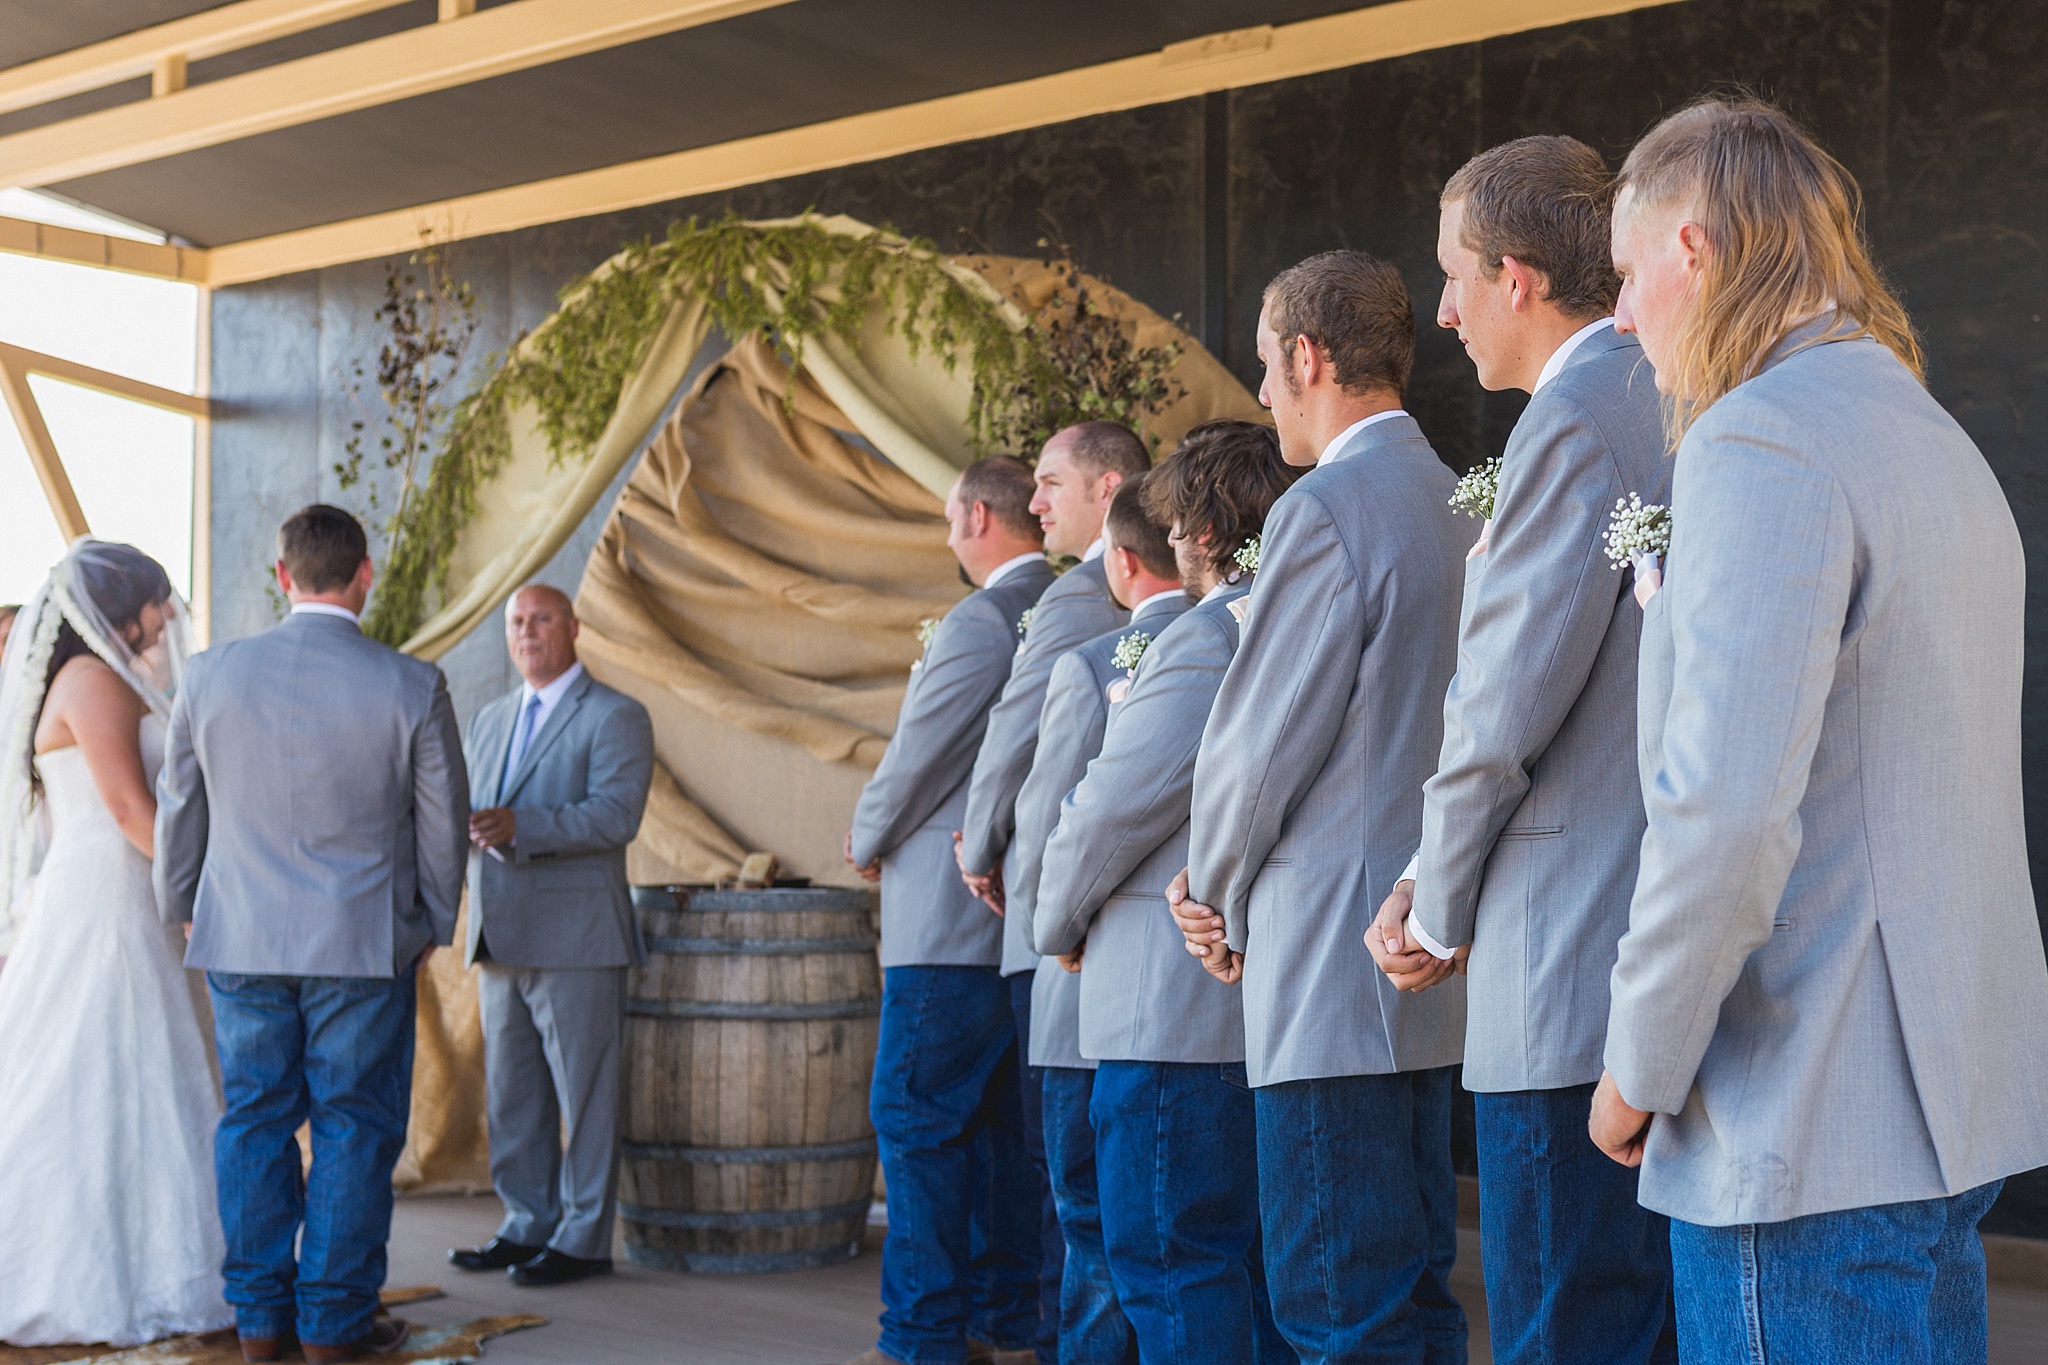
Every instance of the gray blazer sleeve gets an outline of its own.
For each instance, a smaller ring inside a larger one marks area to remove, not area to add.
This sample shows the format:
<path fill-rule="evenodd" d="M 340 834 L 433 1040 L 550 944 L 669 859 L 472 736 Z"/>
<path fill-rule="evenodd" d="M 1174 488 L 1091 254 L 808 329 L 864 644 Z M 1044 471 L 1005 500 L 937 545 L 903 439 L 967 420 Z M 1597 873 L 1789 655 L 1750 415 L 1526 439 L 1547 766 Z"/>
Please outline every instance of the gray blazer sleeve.
<path fill-rule="evenodd" d="M 1243 637 L 1206 724 L 1196 765 L 1192 803 L 1189 885 L 1193 899 L 1221 911 L 1230 947 L 1243 951 L 1251 888 L 1279 836 L 1284 821 L 1318 777 L 1342 730 L 1372 626 L 1357 570 L 1331 514 L 1319 498 L 1299 487 L 1274 504 L 1262 542 L 1267 548 L 1250 595 Z"/>
<path fill-rule="evenodd" d="M 1063 655 L 1115 626 L 1114 616 L 1093 608 L 1094 598 L 1057 593 L 1050 588 L 1036 607 L 1023 643 L 1016 652 L 1001 697 L 989 713 L 987 730 L 975 760 L 963 822 L 962 862 L 968 871 L 983 876 L 999 865 L 1016 832 L 1015 805 L 1034 760 L 1047 688 L 1056 663 Z"/>
<path fill-rule="evenodd" d="M 610 707 L 591 735 L 588 753 L 587 794 L 583 799 L 558 807 L 515 807 L 516 862 L 611 851 L 627 846 L 637 834 L 648 796 L 653 760 L 653 739 L 649 715 L 639 703 L 627 699 Z"/>
<path fill-rule="evenodd" d="M 1014 655 L 1012 626 L 986 597 L 977 595 L 964 600 L 942 619 L 911 684 L 897 727 L 879 766 L 862 791 L 852 822 L 852 851 L 855 862 L 863 866 L 894 851 L 937 811 L 969 772 L 984 733 L 990 702 L 1002 687 Z"/>
<path fill-rule="evenodd" d="M 1222 631 L 1203 621 L 1184 618 L 1175 631 L 1150 649 L 1104 738 L 1101 753 L 1063 803 L 1039 885 L 1034 931 L 1039 951 L 1050 954 L 1069 952 L 1084 939 L 1103 903 L 1188 820 L 1202 727 L 1216 693 L 1216 680 L 1232 658 L 1232 644 Z"/>
<path fill-rule="evenodd" d="M 155 856 L 152 873 L 160 914 L 166 924 L 190 923 L 208 842 L 209 808 L 204 779 L 192 739 L 190 713 L 191 677 L 188 673 L 186 684 L 174 701 L 167 733 L 164 758 L 157 782 L 158 807 L 154 830 Z"/>
<path fill-rule="evenodd" d="M 1630 920 L 1613 973 L 1605 1062 L 1631 1106 L 1672 1115 L 1682 1110 L 1726 1000 L 1750 956 L 1767 942 L 1802 840 L 1799 814 L 1837 665 L 1854 575 L 1854 541 L 1847 506 L 1830 474 L 1801 460 L 1785 436 L 1795 423 L 1744 422 L 1738 411 L 1757 404 L 1726 400 L 1687 439 L 1674 480 L 1672 553 L 1663 591 L 1673 650 L 1673 682 L 1656 773 L 1644 783 L 1648 822 Z"/>
<path fill-rule="evenodd" d="M 1079 654 L 1067 652 L 1053 666 L 1046 691 L 1034 760 L 1016 802 L 1017 887 L 1008 889 L 1006 913 L 1024 915 L 1025 940 L 1030 941 L 1045 869 L 1050 865 L 1047 841 L 1061 817 L 1061 803 L 1082 777 L 1096 751 L 1108 708 L 1107 698 L 1089 665 Z"/>
<path fill-rule="evenodd" d="M 414 824 L 418 896 L 428 916 L 436 945 L 452 944 L 467 864 L 469 807 L 468 782 L 459 729 L 444 675 L 436 668 L 431 703 L 416 732 L 413 749 Z"/>
<path fill-rule="evenodd" d="M 1607 635 L 1624 580 L 1605 557 L 1604 538 L 1610 512 L 1625 490 L 1609 441 L 1596 420 L 1569 397 L 1537 397 L 1523 418 L 1503 474 L 1488 551 L 1467 568 L 1477 575 L 1461 635 L 1457 671 L 1445 700 L 1445 737 L 1437 772 L 1425 786 L 1422 843 L 1414 912 L 1425 930 L 1445 947 L 1471 942 L 1484 869 L 1495 840 L 1530 789 L 1532 772 L 1584 690 Z"/>

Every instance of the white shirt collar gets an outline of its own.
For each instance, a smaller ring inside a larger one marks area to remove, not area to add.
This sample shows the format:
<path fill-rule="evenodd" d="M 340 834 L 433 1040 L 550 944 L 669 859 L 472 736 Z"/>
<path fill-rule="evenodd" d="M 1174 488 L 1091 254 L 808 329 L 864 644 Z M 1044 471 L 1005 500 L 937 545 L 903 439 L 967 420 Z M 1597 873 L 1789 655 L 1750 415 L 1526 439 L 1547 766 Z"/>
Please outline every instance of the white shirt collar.
<path fill-rule="evenodd" d="M 522 686 L 522 707 L 537 695 L 541 702 L 541 720 L 554 709 L 566 692 L 585 671 L 581 662 L 577 661 L 567 670 L 542 688 L 536 689 L 530 683 Z"/>
<path fill-rule="evenodd" d="M 1362 419 L 1348 427 L 1326 446 L 1316 462 L 1318 468 L 1328 464 L 1339 451 L 1358 433 L 1370 426 L 1393 418 L 1407 416 L 1404 409 L 1397 407 Z"/>
<path fill-rule="evenodd" d="M 1601 330 L 1613 327 L 1614 317 L 1608 316 L 1597 320 L 1583 327 L 1559 345 L 1546 362 L 1540 373 L 1532 394 L 1538 392 L 1559 374 L 1582 343 Z"/>
<path fill-rule="evenodd" d="M 1219 582 L 1199 599 L 1198 605 L 1207 603 L 1236 588 L 1245 584 L 1245 580 L 1242 576 L 1232 579 L 1225 579 Z"/>
<path fill-rule="evenodd" d="M 988 574 L 982 586 L 983 590 L 993 589 L 1002 580 L 1026 564 L 1035 561 L 1043 562 L 1046 557 L 1043 551 L 1021 554 L 998 566 Z"/>
<path fill-rule="evenodd" d="M 1105 553 L 1105 539 L 1099 534 L 1079 559 L 1084 563 L 1098 559 Z"/>
<path fill-rule="evenodd" d="M 1186 595 L 1184 588 L 1175 588 L 1158 592 L 1139 600 L 1131 610 L 1131 620 L 1134 621 L 1155 603 L 1163 602 L 1176 597 L 1184 599 Z"/>
<path fill-rule="evenodd" d="M 358 614 L 338 605 L 309 601 L 293 604 L 290 611 L 291 615 L 306 614 L 326 615 L 344 619 L 360 627 L 360 619 Z"/>

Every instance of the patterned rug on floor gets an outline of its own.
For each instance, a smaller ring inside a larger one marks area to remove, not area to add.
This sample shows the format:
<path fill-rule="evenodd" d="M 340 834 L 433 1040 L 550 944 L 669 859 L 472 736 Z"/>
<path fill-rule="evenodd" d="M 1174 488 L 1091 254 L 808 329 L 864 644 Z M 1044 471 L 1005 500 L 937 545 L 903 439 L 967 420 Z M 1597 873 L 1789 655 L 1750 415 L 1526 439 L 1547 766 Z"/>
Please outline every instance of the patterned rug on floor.
<path fill-rule="evenodd" d="M 138 1347 L 119 1349 L 87 1346 L 15 1347 L 0 1344 L 0 1365 L 243 1365 L 236 1333 L 230 1330 L 181 1336 Z M 484 1341 L 509 1332 L 547 1324 L 546 1316 L 519 1313 L 436 1326 L 416 1325 L 402 1350 L 374 1360 L 391 1365 L 476 1365 L 482 1355 Z M 422 1286 L 384 1291 L 382 1298 L 387 1307 L 441 1297 L 438 1288 Z M 304 1360 L 295 1348 L 280 1356 L 280 1365 Z"/>

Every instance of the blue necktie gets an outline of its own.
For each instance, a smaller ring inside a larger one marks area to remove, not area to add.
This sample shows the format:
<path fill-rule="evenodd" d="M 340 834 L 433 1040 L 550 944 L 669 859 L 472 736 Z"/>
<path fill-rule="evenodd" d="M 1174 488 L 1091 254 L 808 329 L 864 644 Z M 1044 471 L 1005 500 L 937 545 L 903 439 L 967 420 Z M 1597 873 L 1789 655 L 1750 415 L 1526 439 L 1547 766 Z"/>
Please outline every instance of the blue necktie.
<path fill-rule="evenodd" d="M 507 797 L 512 780 L 531 742 L 542 703 L 537 693 L 528 698 L 521 712 L 515 730 L 502 777 L 499 798 L 501 802 Z"/>

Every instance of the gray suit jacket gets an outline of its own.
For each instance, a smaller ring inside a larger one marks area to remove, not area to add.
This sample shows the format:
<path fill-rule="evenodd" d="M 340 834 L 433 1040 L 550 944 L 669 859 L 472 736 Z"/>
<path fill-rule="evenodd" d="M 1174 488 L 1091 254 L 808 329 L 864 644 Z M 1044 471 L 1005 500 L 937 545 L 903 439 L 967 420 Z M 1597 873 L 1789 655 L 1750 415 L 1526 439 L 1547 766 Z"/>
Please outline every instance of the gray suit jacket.
<path fill-rule="evenodd" d="M 652 725 L 644 706 L 584 675 L 572 683 L 529 744 L 516 773 L 504 772 L 524 688 L 484 705 L 471 720 L 465 751 L 470 770 L 472 808 L 508 806 L 514 810 L 516 837 L 505 862 L 472 848 L 468 862 L 469 918 L 464 961 L 477 962 L 481 943 L 489 960 L 508 966 L 539 968 L 620 967 L 644 962 L 644 952 L 630 900 L 624 848 L 636 836 L 647 798 L 653 758 Z"/>
<path fill-rule="evenodd" d="M 1101 749 L 1108 720 L 1115 708 L 1108 694 L 1113 685 L 1131 682 L 1129 673 L 1112 662 L 1121 642 L 1138 631 L 1157 638 L 1191 606 L 1184 596 L 1152 602 L 1129 623 L 1059 657 L 1047 686 L 1034 762 L 1016 803 L 1016 883 L 1008 897 L 1006 934 L 1019 931 L 1027 944 L 1033 944 L 1038 890 L 1043 881 L 1048 841 L 1061 818 L 1062 803 Z M 1093 1067 L 1080 1046 L 1080 1004 L 1083 976 L 1068 972 L 1052 957 L 1039 957 L 1035 944 L 1031 947 L 1038 974 L 1034 987 L 1029 1063 L 1040 1066 Z"/>
<path fill-rule="evenodd" d="M 1002 955 L 1003 921 L 965 889 L 956 862 L 952 835 L 963 827 L 969 777 L 992 707 L 1009 676 L 1023 616 L 1054 579 L 1045 563 L 1034 560 L 1002 578 L 996 587 L 972 593 L 944 616 L 909 681 L 894 734 L 878 768 L 863 789 L 852 823 L 852 852 L 857 863 L 883 861 L 881 965 L 999 965 Z"/>
<path fill-rule="evenodd" d="M 1639 1184 L 1644 1205 L 1694 1223 L 1724 1225 L 1950 1195 L 2048 1161 L 2048 979 L 2028 876 L 2019 748 L 2026 585 L 2022 546 L 2002 490 L 1970 439 L 1884 347 L 1858 339 L 1781 352 L 1694 423 L 1675 457 L 1672 547 L 1664 584 L 1645 614 L 1640 725 L 1648 825 L 1628 932 L 1619 945 L 1605 1057 L 1626 1100 L 1655 1113 Z"/>
<path fill-rule="evenodd" d="M 1507 443 L 1487 550 L 1467 559 L 1457 672 L 1444 702 L 1444 744 L 1437 771 L 1426 786 L 1415 916 L 1441 945 L 1472 944 L 1463 1084 L 1477 1092 L 1588 1085 L 1600 1077 L 1614 947 L 1625 930 L 1644 819 L 1635 769 L 1634 697 L 1641 618 L 1626 571 L 1616 571 L 1605 555 L 1605 534 L 1617 499 L 1637 493 L 1648 503 L 1666 502 L 1669 472 L 1654 376 L 1635 339 L 1606 330 L 1586 338 L 1551 382 L 1533 397 Z"/>
<path fill-rule="evenodd" d="M 1454 1064 L 1462 1058 L 1465 993 L 1462 977 L 1420 996 L 1397 992 L 1373 963 L 1362 937 L 1420 842 L 1422 785 L 1434 771 L 1442 736 L 1443 693 L 1455 668 L 1460 582 L 1472 528 L 1446 505 L 1455 483 L 1412 419 L 1404 414 L 1364 428 L 1329 465 L 1309 472 L 1276 502 L 1267 519 L 1261 564 L 1241 642 L 1209 717 L 1196 767 L 1192 808 L 1190 883 L 1194 898 L 1223 912 L 1231 947 L 1243 951 L 1247 1070 L 1252 1086 L 1311 1078 L 1390 1073 Z"/>
<path fill-rule="evenodd" d="M 1198 1063 L 1236 1063 L 1245 1057 L 1242 993 L 1216 982 L 1186 948 L 1164 900 L 1167 886 L 1188 863 L 1189 819 L 1195 764 L 1205 722 L 1239 640 L 1239 624 L 1231 606 L 1251 590 L 1248 581 L 1204 602 L 1182 616 L 1152 642 L 1123 702 L 1116 707 L 1099 755 L 1064 801 L 1041 879 L 1033 932 L 1042 951 L 1066 952 L 1086 939 L 1080 996 L 1080 1052 L 1095 1059 Z"/>
<path fill-rule="evenodd" d="M 1015 803 L 1032 766 L 1047 685 L 1058 657 L 1125 623 L 1128 615 L 1109 593 L 1103 559 L 1099 556 L 1070 569 L 1046 589 L 1032 610 L 1028 630 L 1017 650 L 1000 699 L 992 710 L 968 788 L 961 853 L 966 869 L 982 875 L 1001 863 L 1007 887 L 1026 878 L 1018 864 Z M 1002 967 L 1005 976 L 1035 967 L 1039 955 L 1031 948 L 1028 924 L 1006 914 Z"/>
<path fill-rule="evenodd" d="M 440 669 L 368 639 L 347 619 L 300 612 L 267 632 L 216 646 L 193 659 L 173 708 L 158 786 L 154 883 L 164 921 L 192 923 L 187 966 L 228 973 L 389 978 L 406 969 L 425 947 L 452 942 L 467 846 L 467 778 L 454 713 Z"/>

